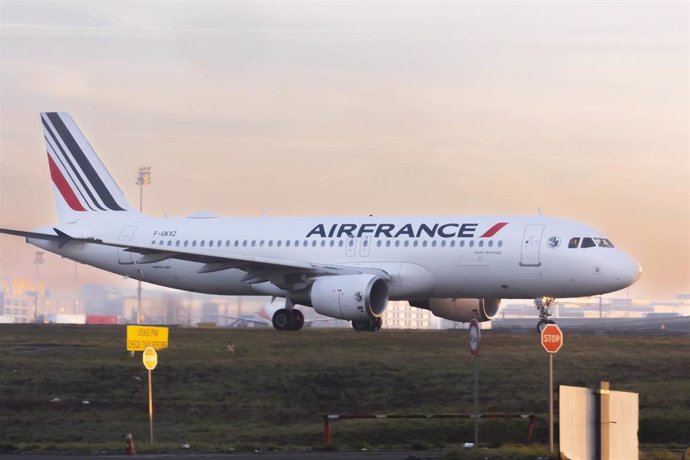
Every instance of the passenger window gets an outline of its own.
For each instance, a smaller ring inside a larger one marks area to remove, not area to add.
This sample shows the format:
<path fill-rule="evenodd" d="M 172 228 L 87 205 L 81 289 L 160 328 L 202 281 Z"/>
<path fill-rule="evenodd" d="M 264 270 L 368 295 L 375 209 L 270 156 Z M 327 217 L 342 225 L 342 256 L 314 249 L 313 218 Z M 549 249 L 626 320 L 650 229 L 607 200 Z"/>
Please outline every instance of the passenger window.
<path fill-rule="evenodd" d="M 459 246 L 462 247 L 466 246 L 465 245 L 465 241 L 463 240 L 462 240 L 459 242 Z"/>
<path fill-rule="evenodd" d="M 229 247 L 231 243 L 230 240 L 226 240 L 226 245 L 224 246 Z"/>
<path fill-rule="evenodd" d="M 150 244 L 155 245 L 156 244 L 155 240 L 152 240 L 152 243 Z"/>
<path fill-rule="evenodd" d="M 297 247 L 299 246 L 299 241 L 297 240 L 294 241 L 294 246 Z"/>
<path fill-rule="evenodd" d="M 262 247 L 264 246 L 264 240 L 260 240 L 259 246 Z"/>
<path fill-rule="evenodd" d="M 355 246 L 354 245 L 354 240 L 350 239 L 348 242 L 348 246 L 351 247 Z"/>
<path fill-rule="evenodd" d="M 161 246 L 165 244 L 164 243 L 163 240 L 160 240 L 159 243 Z"/>
<path fill-rule="evenodd" d="M 436 240 L 434 240 L 431 242 L 431 246 L 433 247 L 436 247 L 437 243 Z"/>
<path fill-rule="evenodd" d="M 409 240 L 405 240 L 407 241 L 404 241 L 404 247 L 408 247 L 409 245 Z"/>
<path fill-rule="evenodd" d="M 209 247 L 213 247 L 214 243 L 211 239 L 209 242 Z"/>
<path fill-rule="evenodd" d="M 379 239 L 377 242 L 377 247 L 381 247 L 382 243 L 381 239 L 380 241 Z"/>
<path fill-rule="evenodd" d="M 218 247 L 222 246 L 222 241 L 220 240 L 217 241 L 217 245 Z"/>
<path fill-rule="evenodd" d="M 576 248 L 579 246 L 580 238 L 578 237 L 573 237 L 575 238 L 571 238 L 568 245 L 568 248 Z"/>
<path fill-rule="evenodd" d="M 196 247 L 197 243 L 196 239 L 195 241 L 194 239 L 192 242 L 192 247 Z"/>
<path fill-rule="evenodd" d="M 172 245 L 172 241 L 170 240 L 168 240 L 167 245 L 167 246 L 171 246 Z"/>
<path fill-rule="evenodd" d="M 416 240 L 413 242 L 413 246 L 415 247 L 418 247 L 419 242 Z"/>
<path fill-rule="evenodd" d="M 290 247 L 290 242 L 291 244 L 290 240 L 286 240 L 285 246 L 288 247 Z"/>
<path fill-rule="evenodd" d="M 242 245 L 244 247 L 248 246 L 247 245 L 247 240 L 243 240 Z"/>
<path fill-rule="evenodd" d="M 336 241 L 332 240 L 330 242 L 330 247 L 334 247 L 335 246 L 335 242 Z"/>
<path fill-rule="evenodd" d="M 321 247 L 325 247 L 326 246 L 326 242 L 325 240 L 321 240 Z"/>
<path fill-rule="evenodd" d="M 499 240 L 497 245 L 499 248 L 503 246 L 503 241 L 501 240 Z"/>
<path fill-rule="evenodd" d="M 479 248 L 480 247 L 483 247 L 484 243 L 483 239 L 482 241 L 481 239 L 478 243 Z"/>
<path fill-rule="evenodd" d="M 303 242 L 303 247 L 307 247 L 308 246 L 308 242 L 309 241 L 305 240 Z"/>
<path fill-rule="evenodd" d="M 276 242 L 276 246 L 279 247 L 281 247 L 282 242 L 281 240 L 277 240 Z"/>
<path fill-rule="evenodd" d="M 469 243 L 469 247 L 474 247 L 474 240 L 471 240 Z"/>
<path fill-rule="evenodd" d="M 366 248 L 367 246 L 368 248 L 368 240 L 365 239 L 362 243 L 362 246 Z"/>
<path fill-rule="evenodd" d="M 400 246 L 400 242 L 401 241 L 397 240 L 395 242 L 395 247 L 399 247 Z"/>
<path fill-rule="evenodd" d="M 596 245 L 593 240 L 592 238 L 586 237 L 582 239 L 582 243 L 581 248 L 586 248 L 595 247 Z"/>
<path fill-rule="evenodd" d="M 444 240 L 442 240 L 440 244 L 441 247 L 445 247 L 446 245 L 446 241 Z"/>
<path fill-rule="evenodd" d="M 313 240 L 312 243 L 312 247 L 315 247 L 317 245 L 317 241 L 315 240 Z"/>
<path fill-rule="evenodd" d="M 175 242 L 175 246 L 178 247 L 179 247 L 181 242 L 178 240 Z"/>
<path fill-rule="evenodd" d="M 422 247 L 427 247 L 428 243 L 427 241 L 423 241 L 422 243 Z"/>
<path fill-rule="evenodd" d="M 251 247 L 255 247 L 256 245 L 256 240 L 252 240 L 251 243 Z"/>
<path fill-rule="evenodd" d="M 268 246 L 271 247 L 273 246 L 273 241 L 271 240 L 268 241 Z"/>
<path fill-rule="evenodd" d="M 205 240 L 201 240 L 200 242 L 200 246 L 203 247 L 205 246 Z"/>
<path fill-rule="evenodd" d="M 451 247 L 455 247 L 455 240 L 451 240 L 450 245 Z"/>
<path fill-rule="evenodd" d="M 386 247 L 390 247 L 391 246 L 391 242 L 392 241 L 388 240 L 386 242 Z"/>
<path fill-rule="evenodd" d="M 188 240 L 185 240 L 184 243 L 184 247 L 187 247 L 188 245 Z"/>
<path fill-rule="evenodd" d="M 493 247 L 493 240 L 490 240 L 488 243 L 488 247 Z"/>
<path fill-rule="evenodd" d="M 342 240 L 340 240 L 338 244 L 340 246 L 338 247 L 343 247 L 344 245 L 344 241 Z"/>
<path fill-rule="evenodd" d="M 234 242 L 234 246 L 237 247 L 239 246 L 239 240 L 235 240 Z"/>

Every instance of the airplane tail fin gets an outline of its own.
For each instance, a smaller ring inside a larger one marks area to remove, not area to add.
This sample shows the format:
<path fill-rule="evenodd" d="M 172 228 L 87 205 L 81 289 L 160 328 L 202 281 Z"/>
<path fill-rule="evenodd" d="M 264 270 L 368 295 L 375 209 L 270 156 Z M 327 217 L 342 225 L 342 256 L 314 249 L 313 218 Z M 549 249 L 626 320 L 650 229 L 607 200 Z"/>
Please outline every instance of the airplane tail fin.
<path fill-rule="evenodd" d="M 44 136 L 46 144 L 50 173 L 53 184 L 53 191 L 56 202 L 59 221 L 63 223 L 74 222 L 87 215 L 124 212 L 137 212 L 129 203 L 93 149 L 69 114 L 60 112 L 41 113 Z"/>

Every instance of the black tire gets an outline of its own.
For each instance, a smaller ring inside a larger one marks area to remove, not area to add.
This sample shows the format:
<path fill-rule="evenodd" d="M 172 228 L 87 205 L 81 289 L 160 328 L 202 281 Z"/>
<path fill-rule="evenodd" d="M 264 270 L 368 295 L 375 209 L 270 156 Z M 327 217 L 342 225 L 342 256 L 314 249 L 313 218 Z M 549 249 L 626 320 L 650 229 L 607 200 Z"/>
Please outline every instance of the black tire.
<path fill-rule="evenodd" d="M 303 313 L 299 310 L 295 309 L 291 311 L 292 315 L 292 328 L 291 330 L 297 331 L 301 330 L 304 324 L 305 320 Z"/>
<path fill-rule="evenodd" d="M 286 309 L 278 309 L 274 314 L 272 320 L 273 327 L 277 330 L 291 330 L 293 323 L 293 316 L 291 311 Z"/>
<path fill-rule="evenodd" d="M 541 332 L 548 323 L 549 325 L 549 321 L 545 320 L 540 320 L 537 324 L 536 328 L 538 333 L 541 334 Z"/>
<path fill-rule="evenodd" d="M 351 323 L 354 330 L 360 332 L 369 330 L 370 326 L 370 324 L 369 320 L 352 320 Z"/>
<path fill-rule="evenodd" d="M 378 317 L 373 319 L 373 330 L 374 332 L 379 331 L 382 327 L 382 318 L 380 317 Z"/>

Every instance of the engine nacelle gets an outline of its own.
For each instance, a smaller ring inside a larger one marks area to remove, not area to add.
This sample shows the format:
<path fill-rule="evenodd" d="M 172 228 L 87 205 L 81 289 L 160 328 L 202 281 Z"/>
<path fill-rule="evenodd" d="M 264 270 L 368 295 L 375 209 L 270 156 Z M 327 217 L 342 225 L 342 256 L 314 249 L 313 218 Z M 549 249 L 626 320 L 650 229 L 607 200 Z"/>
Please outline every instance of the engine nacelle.
<path fill-rule="evenodd" d="M 363 320 L 380 317 L 387 305 L 389 290 L 386 281 L 379 276 L 367 274 L 324 276 L 318 278 L 307 288 L 289 293 L 289 298 L 293 303 L 313 307 L 317 313 L 334 318 L 349 320 Z"/>
<path fill-rule="evenodd" d="M 474 319 L 481 322 L 493 319 L 499 313 L 501 299 L 456 299 L 430 298 L 432 299 L 413 300 L 409 302 L 411 306 L 430 310 L 436 316 L 453 321 L 462 322 L 468 322 Z"/>

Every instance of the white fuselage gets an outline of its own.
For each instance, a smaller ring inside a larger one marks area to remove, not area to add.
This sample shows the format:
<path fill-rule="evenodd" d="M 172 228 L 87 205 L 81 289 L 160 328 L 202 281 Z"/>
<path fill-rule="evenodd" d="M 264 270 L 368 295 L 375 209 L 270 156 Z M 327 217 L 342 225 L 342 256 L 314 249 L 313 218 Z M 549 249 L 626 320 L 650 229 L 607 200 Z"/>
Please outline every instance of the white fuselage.
<path fill-rule="evenodd" d="M 526 217 L 487 216 L 431 217 L 412 217 L 206 218 L 149 218 L 136 213 L 118 213 L 116 218 L 83 219 L 74 224 L 61 224 L 58 228 L 74 238 L 95 238 L 170 251 L 180 248 L 192 249 L 225 256 L 267 257 L 321 264 L 375 269 L 387 272 L 390 300 L 429 298 L 520 298 L 589 296 L 623 289 L 639 278 L 640 266 L 629 254 L 612 247 L 568 247 L 572 238 L 606 238 L 592 227 L 575 222 L 542 216 Z M 56 241 L 28 238 L 29 242 L 44 249 L 92 266 L 150 283 L 197 292 L 230 295 L 261 295 L 286 296 L 287 292 L 269 281 L 247 282 L 245 270 L 234 268 L 200 273 L 203 263 L 172 258 L 151 262 L 143 259 L 141 254 L 118 247 L 72 241 L 59 248 Z"/>

